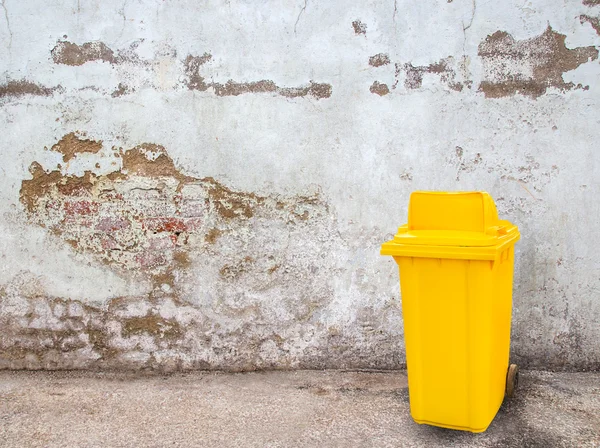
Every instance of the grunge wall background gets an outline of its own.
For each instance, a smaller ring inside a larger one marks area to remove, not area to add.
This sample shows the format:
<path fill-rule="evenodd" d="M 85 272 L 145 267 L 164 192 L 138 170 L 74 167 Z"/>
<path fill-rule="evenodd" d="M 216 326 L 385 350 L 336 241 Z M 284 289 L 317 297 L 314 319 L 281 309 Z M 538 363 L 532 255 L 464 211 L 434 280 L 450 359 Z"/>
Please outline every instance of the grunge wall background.
<path fill-rule="evenodd" d="M 396 263 L 379 255 L 379 246 L 405 221 L 409 193 L 416 189 L 487 190 L 495 197 L 501 216 L 518 224 L 522 233 L 516 260 L 512 357 L 523 366 L 556 369 L 597 369 L 600 365 L 600 256 L 598 252 L 600 207 L 599 104 L 600 2 L 593 0 L 484 3 L 475 0 L 377 1 L 194 1 L 174 0 L 74 1 L 1 0 L 0 19 L 0 368 L 26 369 L 105 368 L 134 369 L 403 368 L 403 335 Z"/>

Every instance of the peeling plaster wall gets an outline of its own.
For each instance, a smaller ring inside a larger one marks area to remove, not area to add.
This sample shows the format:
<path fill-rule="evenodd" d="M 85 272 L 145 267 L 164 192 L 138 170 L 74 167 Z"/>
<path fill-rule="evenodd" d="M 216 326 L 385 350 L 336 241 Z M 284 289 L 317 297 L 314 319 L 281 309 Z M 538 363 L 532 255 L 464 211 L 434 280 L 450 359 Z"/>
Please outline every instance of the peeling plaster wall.
<path fill-rule="evenodd" d="M 282 2 L 150 0 L 52 2 L 3 0 L 0 16 L 0 368 L 126 368 L 130 369 L 395 368 L 404 367 L 403 331 L 397 269 L 392 259 L 379 256 L 379 247 L 405 220 L 411 190 L 487 190 L 495 197 L 501 216 L 519 225 L 523 236 L 516 250 L 512 358 L 524 366 L 555 369 L 596 369 L 600 367 L 600 256 L 595 244 L 600 238 L 600 157 L 595 147 L 599 138 L 600 4 L 590 0 L 486 3 L 472 0 Z"/>

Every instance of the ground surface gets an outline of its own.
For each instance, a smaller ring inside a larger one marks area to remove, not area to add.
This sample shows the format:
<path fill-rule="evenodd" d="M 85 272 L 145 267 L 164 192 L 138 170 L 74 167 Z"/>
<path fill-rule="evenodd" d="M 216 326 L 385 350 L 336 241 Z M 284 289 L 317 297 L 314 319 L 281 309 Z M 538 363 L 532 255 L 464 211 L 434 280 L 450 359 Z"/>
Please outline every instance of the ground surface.
<path fill-rule="evenodd" d="M 558 373 L 522 372 L 517 397 L 504 405 L 486 433 L 473 434 L 419 425 L 410 420 L 406 372 L 383 373 L 374 372 L 308 371 L 235 374 L 197 373 L 168 376 L 135 376 L 131 374 L 96 374 L 77 372 L 0 372 L 0 447 L 133 447 L 195 446 L 218 447 L 388 447 L 424 447 L 447 446 L 476 447 L 600 447 L 600 373 Z"/>

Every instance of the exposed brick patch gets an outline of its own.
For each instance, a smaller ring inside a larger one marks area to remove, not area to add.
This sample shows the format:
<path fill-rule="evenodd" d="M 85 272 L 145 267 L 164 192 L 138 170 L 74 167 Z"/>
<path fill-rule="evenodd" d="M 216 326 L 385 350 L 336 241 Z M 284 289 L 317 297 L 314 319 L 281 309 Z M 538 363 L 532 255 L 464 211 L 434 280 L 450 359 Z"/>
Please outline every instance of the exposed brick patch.
<path fill-rule="evenodd" d="M 216 244 L 223 233 L 222 228 L 230 229 L 256 217 L 293 226 L 308 222 L 316 215 L 323 215 L 327 210 L 318 198 L 301 196 L 288 198 L 277 198 L 231 189 L 211 177 L 199 178 L 182 174 L 163 146 L 151 143 L 145 143 L 127 150 L 117 148 L 111 153 L 121 166 L 108 174 L 95 174 L 92 169 L 85 171 L 82 176 L 65 174 L 59 170 L 46 170 L 37 162 L 32 163 L 30 170 L 32 178 L 22 181 L 20 197 L 31 221 L 45 228 L 65 241 L 78 252 L 91 254 L 97 259 L 118 269 L 149 277 L 158 285 L 165 283 L 175 285 L 175 278 L 183 275 L 190 263 L 190 253 L 196 253 Z M 80 152 L 99 152 L 103 142 L 81 139 L 72 134 L 66 134 L 52 150 L 62 152 L 66 162 Z"/>

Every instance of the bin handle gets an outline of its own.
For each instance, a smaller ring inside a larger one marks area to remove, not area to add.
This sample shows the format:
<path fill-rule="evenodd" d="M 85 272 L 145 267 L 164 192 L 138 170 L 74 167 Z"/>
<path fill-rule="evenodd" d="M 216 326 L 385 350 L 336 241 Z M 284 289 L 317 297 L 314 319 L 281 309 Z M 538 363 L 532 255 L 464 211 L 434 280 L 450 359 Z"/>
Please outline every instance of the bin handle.
<path fill-rule="evenodd" d="M 507 234 L 507 230 L 506 226 L 502 225 L 497 225 L 499 226 L 491 226 L 487 228 L 486 234 L 494 236 L 500 236 L 505 235 Z"/>

